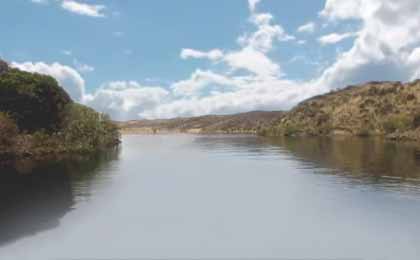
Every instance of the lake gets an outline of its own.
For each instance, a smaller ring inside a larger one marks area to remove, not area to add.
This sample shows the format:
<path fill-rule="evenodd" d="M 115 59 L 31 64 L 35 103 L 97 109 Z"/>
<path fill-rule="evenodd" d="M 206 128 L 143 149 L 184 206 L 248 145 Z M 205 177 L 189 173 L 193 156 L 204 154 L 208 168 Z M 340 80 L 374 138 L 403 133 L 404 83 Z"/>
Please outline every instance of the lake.
<path fill-rule="evenodd" d="M 156 135 L 152 136 L 124 136 L 122 146 L 117 150 L 87 158 L 39 166 L 19 164 L 21 173 L 3 172 L 0 177 L 0 259 L 168 259 L 268 258 L 273 259 L 420 259 L 420 148 L 410 144 L 394 144 L 375 139 L 343 138 L 264 138 L 245 136 Z"/>

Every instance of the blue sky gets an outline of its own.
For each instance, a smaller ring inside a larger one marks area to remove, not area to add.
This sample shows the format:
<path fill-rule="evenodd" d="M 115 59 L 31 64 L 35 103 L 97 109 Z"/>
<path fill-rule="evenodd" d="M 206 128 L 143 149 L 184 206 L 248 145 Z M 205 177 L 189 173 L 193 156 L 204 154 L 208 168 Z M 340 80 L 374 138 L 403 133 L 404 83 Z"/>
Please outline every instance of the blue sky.
<path fill-rule="evenodd" d="M 198 115 L 211 113 L 222 114 L 240 112 L 257 109 L 267 110 L 287 109 L 305 98 L 350 84 L 373 80 L 411 80 L 419 75 L 420 46 L 419 19 L 414 13 L 420 10 L 415 0 L 403 0 L 396 3 L 390 0 L 360 0 L 356 1 L 336 0 L 298 0 L 294 1 L 256 0 L 205 1 L 187 0 L 119 1 L 71 0 L 17 0 L 2 2 L 0 10 L 2 39 L 0 43 L 0 56 L 19 68 L 52 75 L 71 93 L 74 99 L 110 114 L 117 120 Z M 397 19 L 400 15 L 407 20 Z"/>

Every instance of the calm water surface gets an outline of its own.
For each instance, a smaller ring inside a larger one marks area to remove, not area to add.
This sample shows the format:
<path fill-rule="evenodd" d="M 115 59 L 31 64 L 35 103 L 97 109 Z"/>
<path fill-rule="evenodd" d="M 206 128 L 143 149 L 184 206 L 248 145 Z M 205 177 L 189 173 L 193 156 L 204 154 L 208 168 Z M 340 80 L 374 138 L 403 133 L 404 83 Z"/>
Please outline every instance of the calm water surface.
<path fill-rule="evenodd" d="M 125 136 L 120 150 L 88 158 L 81 162 L 65 162 L 36 168 L 19 164 L 25 174 L 2 173 L 0 177 L 0 259 L 81 259 L 214 258 L 337 259 L 420 259 L 420 149 L 410 145 L 397 145 L 372 139 L 268 139 L 245 136 Z"/>

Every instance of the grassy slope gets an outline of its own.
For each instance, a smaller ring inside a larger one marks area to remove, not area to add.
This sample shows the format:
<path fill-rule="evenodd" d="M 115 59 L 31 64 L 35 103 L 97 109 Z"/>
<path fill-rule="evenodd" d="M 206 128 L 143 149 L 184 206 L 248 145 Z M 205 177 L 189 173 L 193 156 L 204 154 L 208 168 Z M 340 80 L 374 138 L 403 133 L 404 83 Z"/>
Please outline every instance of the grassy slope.
<path fill-rule="evenodd" d="M 260 132 L 261 134 L 270 136 L 293 135 L 329 135 L 333 134 L 356 135 L 383 135 L 390 138 L 397 139 L 403 139 L 420 140 L 420 80 L 413 82 L 404 84 L 397 82 L 373 82 L 358 86 L 351 86 L 345 89 L 312 98 L 301 103 L 271 126 Z"/>

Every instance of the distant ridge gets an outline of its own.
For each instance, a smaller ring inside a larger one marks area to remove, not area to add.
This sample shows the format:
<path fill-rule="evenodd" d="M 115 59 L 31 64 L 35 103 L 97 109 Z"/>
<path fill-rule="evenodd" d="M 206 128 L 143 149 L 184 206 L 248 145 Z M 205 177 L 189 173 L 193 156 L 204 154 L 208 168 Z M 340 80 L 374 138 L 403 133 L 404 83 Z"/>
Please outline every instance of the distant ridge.
<path fill-rule="evenodd" d="M 206 133 L 247 134 L 254 134 L 266 127 L 271 126 L 274 122 L 282 117 L 284 113 L 282 112 L 276 112 L 255 111 L 251 112 L 232 115 L 211 115 L 196 117 L 150 120 L 137 120 L 117 123 L 123 133 L 141 133 L 145 134 L 156 133 Z"/>

